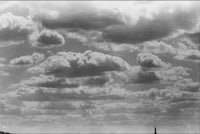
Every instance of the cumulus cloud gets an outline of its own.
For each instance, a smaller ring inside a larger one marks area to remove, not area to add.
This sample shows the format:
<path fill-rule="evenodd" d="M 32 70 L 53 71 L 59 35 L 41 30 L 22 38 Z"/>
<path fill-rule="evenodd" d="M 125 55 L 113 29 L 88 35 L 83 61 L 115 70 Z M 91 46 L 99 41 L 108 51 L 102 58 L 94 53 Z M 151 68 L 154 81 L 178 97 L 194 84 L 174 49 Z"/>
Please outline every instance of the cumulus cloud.
<path fill-rule="evenodd" d="M 57 32 L 55 31 L 47 30 L 43 30 L 37 35 L 35 36 L 37 37 L 32 37 L 31 41 L 33 45 L 33 46 L 43 48 L 48 48 L 57 46 L 61 46 L 65 44 L 65 40 L 63 36 Z"/>
<path fill-rule="evenodd" d="M 175 83 L 174 83 L 173 87 L 176 89 L 180 90 L 180 91 L 195 92 L 197 93 L 200 92 L 200 83 L 198 82 L 193 82 L 192 79 L 184 79 L 180 81 L 179 81 Z"/>
<path fill-rule="evenodd" d="M 46 27 L 50 29 L 61 28 L 70 28 L 74 29 L 78 28 L 79 29 L 91 30 L 100 29 L 107 27 L 111 25 L 122 24 L 124 23 L 122 16 L 120 13 L 114 10 L 103 9 L 95 7 L 91 2 L 81 2 L 81 9 L 80 6 L 80 1 L 79 3 L 75 2 L 64 2 L 59 6 L 58 4 L 57 8 L 53 8 L 58 13 L 54 15 L 50 15 L 40 12 L 34 16 L 35 19 L 40 21 L 44 27 Z M 55 3 L 52 2 L 50 5 Z M 48 10 L 52 10 L 48 9 L 46 10 Z"/>
<path fill-rule="evenodd" d="M 140 66 L 136 66 L 131 69 L 127 71 L 116 73 L 115 73 L 117 77 L 118 77 L 127 84 L 142 84 L 153 83 L 170 82 L 183 80 L 187 77 L 189 76 L 189 72 L 188 74 L 189 69 L 181 66 L 174 67 L 166 69 L 156 70 L 158 69 L 153 70 L 145 69 Z"/>
<path fill-rule="evenodd" d="M 161 79 L 154 73 L 156 72 L 150 71 L 145 71 L 141 69 L 141 70 L 134 74 L 133 72 L 133 75 L 128 79 L 128 83 L 134 83 L 138 84 L 151 83 L 159 82 Z"/>
<path fill-rule="evenodd" d="M 169 5 L 161 4 L 156 4 L 160 2 L 144 2 L 136 4 L 128 4 L 122 5 L 121 2 L 113 4 L 103 2 L 104 6 L 100 5 L 101 2 L 94 2 L 98 7 L 94 7 L 87 3 L 80 7 L 81 3 L 75 4 L 72 2 L 49 2 L 47 6 L 45 2 L 24 2 L 26 6 L 15 4 L 0 5 L 0 42 L 13 43 L 25 42 L 34 46 L 17 46 L 5 48 L 5 52 L 2 53 L 4 58 L 0 58 L 0 71 L 1 85 L 3 89 L 0 94 L 0 113 L 2 117 L 7 119 L 8 115 L 18 115 L 10 117 L 12 122 L 15 118 L 19 118 L 29 124 L 33 122 L 41 126 L 40 122 L 47 125 L 53 121 L 57 123 L 67 123 L 76 118 L 78 123 L 84 122 L 83 125 L 96 123 L 103 124 L 136 124 L 143 125 L 148 123 L 152 124 L 152 120 L 156 118 L 158 122 L 167 126 L 170 121 L 176 123 L 176 119 L 183 120 L 181 123 L 187 125 L 199 116 L 200 100 L 200 83 L 193 81 L 198 79 L 194 73 L 194 69 L 198 69 L 191 65 L 191 70 L 180 65 L 185 65 L 185 62 L 172 62 L 174 66 L 165 62 L 164 58 L 168 61 L 172 60 L 171 55 L 180 60 L 187 60 L 200 61 L 197 42 L 198 34 L 190 34 L 186 35 L 194 42 L 188 42 L 181 37 L 167 38 L 175 33 L 181 33 L 193 29 L 198 21 L 196 15 L 196 7 L 189 5 L 185 7 L 186 5 L 170 3 Z M 36 53 L 15 58 L 10 60 L 14 55 L 19 55 L 19 51 L 10 56 L 13 47 L 15 48 L 24 49 L 25 53 L 37 51 Z M 99 52 L 90 51 L 81 52 L 88 48 L 96 49 L 110 54 L 106 54 Z M 65 39 L 72 41 L 72 46 L 63 46 L 65 44 Z M 33 74 L 21 73 L 26 67 Z M 48 51 L 39 48 L 52 48 L 57 46 L 62 46 Z M 42 54 L 37 52 L 45 52 L 50 56 L 47 58 Z M 127 15 L 132 15 L 127 21 L 124 17 Z M 86 46 L 77 49 L 80 43 Z M 142 4 L 145 10 L 138 10 Z M 27 5 L 31 5 L 31 11 L 26 7 Z M 68 52 L 59 52 L 63 48 Z M 13 77 L 4 78 L 10 74 Z M 187 118 L 188 122 L 184 122 L 184 118 Z M 113 9 L 116 5 L 120 8 Z M 15 120 L 16 124 L 22 123 Z M 140 53 L 134 53 L 138 49 Z M 121 53 L 122 50 L 129 53 Z M 125 9 L 127 14 L 123 15 Z M 78 46 L 74 43 L 78 41 Z M 75 52 L 70 52 L 72 48 Z M 138 18 L 135 19 L 134 13 Z M 6 61 L 6 57 L 10 61 Z"/>
<path fill-rule="evenodd" d="M 158 77 L 164 81 L 176 81 L 183 80 L 184 78 L 189 76 L 189 73 L 188 72 L 190 69 L 180 66 L 176 66 L 178 67 L 174 67 L 164 70 L 160 70 L 155 72 Z"/>
<path fill-rule="evenodd" d="M 102 74 L 108 71 L 119 71 L 126 70 L 130 68 L 130 65 L 122 59 L 118 57 L 105 54 L 99 52 L 85 51 L 84 53 L 66 52 L 60 52 L 55 55 L 49 57 L 42 63 L 32 68 L 29 68 L 29 72 L 37 72 L 44 73 L 48 75 L 53 75 L 61 77 L 62 76 L 73 77 L 90 76 L 94 76 Z"/>
<path fill-rule="evenodd" d="M 28 40 L 30 35 L 31 34 L 32 34 L 35 29 L 36 26 L 35 25 L 32 21 L 20 16 L 14 16 L 14 15 L 10 13 L 8 13 L 0 15 L 0 41 L 3 42 L 9 42 L 13 44 L 17 44 Z"/>
<path fill-rule="evenodd" d="M 185 51 L 179 51 L 177 55 L 176 54 L 175 59 L 182 60 L 191 60 L 199 62 L 200 58 L 200 51 L 198 50 L 187 50 Z"/>
<path fill-rule="evenodd" d="M 30 7 L 24 4 L 24 6 L 21 2 L 17 1 L 10 1 L 8 2 L 7 2 L 3 4 L 1 4 L 0 9 L 0 14 L 4 14 L 9 12 L 16 16 L 20 16 L 27 17 L 30 15 Z"/>
<path fill-rule="evenodd" d="M 169 54 L 173 55 L 176 54 L 176 49 L 171 45 L 161 41 L 150 41 L 143 44 L 143 46 L 142 51 L 147 53 L 158 54 L 162 55 L 163 54 Z"/>
<path fill-rule="evenodd" d="M 171 65 L 164 62 L 157 56 L 152 54 L 146 53 L 141 53 L 137 55 L 137 62 L 144 68 L 163 68 L 170 67 Z"/>
<path fill-rule="evenodd" d="M 106 40 L 110 40 L 114 42 L 125 43 L 139 43 L 163 38 L 171 35 L 176 32 L 180 30 L 189 30 L 195 27 L 195 29 L 198 21 L 198 11 L 196 6 L 191 4 L 187 8 L 187 9 L 177 5 L 173 5 L 173 3 L 170 7 L 168 3 L 166 6 L 160 5 L 160 7 L 156 9 L 158 9 L 159 10 L 149 12 L 149 14 L 145 15 L 139 17 L 138 21 L 134 24 L 130 24 L 118 25 L 110 27 L 109 27 L 104 31 L 103 32 L 103 36 Z M 153 5 L 155 3 L 150 3 L 149 6 Z M 145 8 L 148 8 L 148 4 L 146 5 L 147 7 Z"/>
<path fill-rule="evenodd" d="M 124 80 L 126 84 L 143 84 L 159 82 L 161 80 L 154 71 L 149 70 L 145 70 L 141 67 L 139 66 L 135 66 L 137 67 L 134 67 L 130 70 L 118 73 L 115 73 L 123 82 Z"/>
<path fill-rule="evenodd" d="M 34 52 L 32 55 L 22 56 L 11 60 L 10 63 L 12 65 L 32 65 L 37 64 L 43 61 L 45 58 L 44 54 Z"/>

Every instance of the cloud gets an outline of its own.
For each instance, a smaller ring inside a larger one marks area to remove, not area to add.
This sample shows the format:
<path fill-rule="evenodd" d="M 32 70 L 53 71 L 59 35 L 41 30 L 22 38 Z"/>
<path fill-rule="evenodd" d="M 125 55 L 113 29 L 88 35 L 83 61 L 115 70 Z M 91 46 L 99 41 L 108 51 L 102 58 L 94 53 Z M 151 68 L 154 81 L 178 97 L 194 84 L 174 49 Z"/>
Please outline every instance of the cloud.
<path fill-rule="evenodd" d="M 127 52 L 131 53 L 140 50 L 137 47 L 129 44 L 119 44 L 111 42 L 107 42 L 102 39 L 101 34 L 100 32 L 94 31 L 89 31 L 91 32 L 85 31 L 81 31 L 77 32 L 65 32 L 66 37 L 67 39 L 71 39 L 79 41 L 81 43 L 86 46 L 93 47 L 101 51 L 108 52 Z"/>
<path fill-rule="evenodd" d="M 176 89 L 181 90 L 179 91 L 184 91 L 197 93 L 200 92 L 200 83 L 198 82 L 193 82 L 192 79 L 184 79 L 181 81 L 177 81 L 179 82 L 174 83 L 173 87 Z"/>
<path fill-rule="evenodd" d="M 8 60 L 6 58 L 0 57 L 0 63 L 4 63 Z"/>
<path fill-rule="evenodd" d="M 36 16 L 35 14 L 34 19 L 39 20 L 42 24 L 45 27 L 50 29 L 63 28 L 70 28 L 74 29 L 78 28 L 79 29 L 92 30 L 101 29 L 107 27 L 111 25 L 122 24 L 124 23 L 122 16 L 119 12 L 113 10 L 103 9 L 96 7 L 90 2 L 83 2 L 79 3 L 75 2 L 64 2 L 59 6 L 58 4 L 56 8 L 53 9 L 58 13 L 55 15 L 49 15 L 46 13 L 42 12 L 38 12 L 38 14 L 36 10 Z M 52 3 L 49 5 L 54 4 L 55 6 L 55 3 Z M 47 8 L 47 10 L 51 11 L 51 10 Z M 81 9 L 80 7 L 81 4 Z"/>
<path fill-rule="evenodd" d="M 198 109 L 200 105 L 199 104 L 199 94 L 200 96 L 199 88 L 200 90 L 199 82 L 194 82 L 190 79 L 184 79 L 183 81 L 179 81 L 174 83 L 173 85 L 163 88 L 160 89 L 156 88 L 152 88 L 145 90 L 139 91 L 135 91 L 126 99 L 135 99 L 130 102 L 128 101 L 124 102 L 124 101 L 109 103 L 100 104 L 98 110 L 102 111 L 102 113 L 107 114 L 121 114 L 119 113 L 126 114 L 134 114 L 138 116 L 142 115 L 143 116 L 147 117 L 152 116 L 150 117 L 155 116 L 157 120 L 164 122 L 170 118 L 172 118 L 176 117 L 175 121 L 180 119 L 187 114 L 188 116 L 192 116 L 195 117 L 193 113 L 192 115 L 190 112 L 197 108 Z M 168 117 L 166 118 L 163 117 Z"/>
<path fill-rule="evenodd" d="M 140 66 L 136 66 L 131 69 L 130 70 L 117 73 L 114 74 L 122 81 L 127 84 L 144 84 L 153 83 L 170 82 L 184 80 L 185 78 L 189 76 L 189 72 L 188 74 L 189 69 L 181 66 L 174 67 L 166 69 L 153 69 L 155 70 L 144 69 L 144 68 Z"/>
<path fill-rule="evenodd" d="M 185 36 L 189 38 L 193 43 L 200 44 L 199 37 L 200 39 L 200 33 L 198 32 L 194 32 L 196 33 L 186 33 Z"/>
<path fill-rule="evenodd" d="M 155 72 L 157 76 L 161 79 L 166 82 L 172 81 L 176 81 L 183 80 L 184 78 L 189 76 L 189 73 L 188 72 L 190 69 L 180 66 L 176 66 L 178 67 L 174 67 L 164 70 L 160 70 Z"/>
<path fill-rule="evenodd" d="M 20 108 L 12 105 L 8 105 L 7 103 L 2 100 L 0 100 L 0 115 L 20 115 L 21 113 L 21 112 Z"/>
<path fill-rule="evenodd" d="M 22 56 L 11 60 L 10 63 L 12 65 L 32 65 L 37 64 L 43 61 L 45 58 L 44 54 L 34 52 L 32 55 Z"/>
<path fill-rule="evenodd" d="M 9 72 L 2 70 L 0 70 L 0 78 L 3 77 L 9 76 L 11 74 Z"/>
<path fill-rule="evenodd" d="M 102 86 L 109 82 L 113 81 L 112 80 L 111 76 L 105 75 L 101 76 L 90 77 L 84 80 L 85 82 L 84 81 L 85 85 L 94 86 Z"/>
<path fill-rule="evenodd" d="M 198 50 L 187 50 L 183 51 L 179 51 L 177 55 L 176 54 L 175 59 L 182 60 L 190 60 L 193 61 L 191 60 L 199 62 L 200 60 L 200 51 Z"/>
<path fill-rule="evenodd" d="M 10 74 L 7 69 L 7 65 L 3 63 L 0 62 L 0 78 L 9 76 Z M 2 60 L 3 62 L 6 61 L 3 57 Z"/>
<path fill-rule="evenodd" d="M 126 70 L 130 68 L 130 65 L 122 59 L 118 57 L 105 54 L 99 52 L 85 51 L 84 53 L 68 52 L 60 52 L 55 55 L 49 57 L 42 63 L 37 66 L 34 67 L 29 69 L 28 71 L 33 73 L 36 72 L 40 73 L 44 73 L 48 75 L 54 75 L 58 77 L 64 76 L 69 77 L 74 77 L 93 76 L 97 76 L 109 71 L 119 71 Z"/>
<path fill-rule="evenodd" d="M 18 44 L 22 42 L 27 41 L 29 38 L 30 34 L 32 34 L 35 29 L 36 26 L 35 25 L 32 21 L 27 19 L 23 17 L 18 16 L 14 16 L 14 15 L 10 13 L 5 13 L 7 14 L 0 15 L 0 40 L 2 43 L 9 42 L 12 44 Z M 4 45 L 5 47 L 5 44 Z"/>
<path fill-rule="evenodd" d="M 169 54 L 173 55 L 176 54 L 176 49 L 171 45 L 161 41 L 148 41 L 150 42 L 145 42 L 143 45 L 142 52 L 150 53 L 155 54 L 163 55 L 164 54 Z"/>
<path fill-rule="evenodd" d="M 33 38 L 31 42 L 32 42 L 33 46 L 43 48 L 48 48 L 57 46 L 61 46 L 65 44 L 65 40 L 63 36 L 57 32 L 55 31 L 47 30 L 43 30 L 37 35 L 36 36 L 38 37 L 31 37 Z"/>
<path fill-rule="evenodd" d="M 71 79 L 63 77 L 48 76 L 44 75 L 41 75 L 37 77 L 31 77 L 30 79 L 26 80 L 22 80 L 20 83 L 14 84 L 11 85 L 11 88 L 17 88 L 21 86 L 31 86 L 36 87 L 53 88 L 76 88 L 82 86 L 103 86 L 107 83 L 113 80 L 110 78 L 111 77 L 106 75 L 100 76 L 89 77 L 81 78 L 71 78 Z"/>
<path fill-rule="evenodd" d="M 85 87 L 74 88 L 56 89 L 57 88 L 49 90 L 49 88 L 33 87 L 26 86 L 22 86 L 17 89 L 17 90 L 4 94 L 4 98 L 17 100 L 24 101 L 35 101 L 39 102 L 52 101 L 77 101 L 96 100 L 121 100 L 125 98 L 128 93 L 126 90 L 121 88 L 117 86 L 108 86 L 101 88 L 103 87 L 95 87 L 91 88 Z"/>
<path fill-rule="evenodd" d="M 160 79 L 155 73 L 150 71 L 145 71 L 141 70 L 135 74 L 133 76 L 132 75 L 128 81 L 128 83 L 134 83 L 139 84 L 150 83 L 159 82 L 160 80 Z"/>
<path fill-rule="evenodd" d="M 53 76 L 49 76 L 41 75 L 37 77 L 33 77 L 27 80 L 24 80 L 17 84 L 13 84 L 11 87 L 28 86 L 38 87 L 55 88 L 74 88 L 79 86 L 79 82 L 71 80 L 69 80 L 65 78 L 57 78 Z"/>
<path fill-rule="evenodd" d="M 164 38 L 169 36 L 179 31 L 180 30 L 190 30 L 196 27 L 198 20 L 198 9 L 195 5 L 190 5 L 189 4 L 187 8 L 184 8 L 178 5 L 169 4 L 164 6 L 158 4 L 160 6 L 156 11 L 146 12 L 149 14 L 139 16 L 138 22 L 137 20 L 134 24 L 129 24 L 117 25 L 109 27 L 104 31 L 103 32 L 103 37 L 107 40 L 120 43 L 141 43 L 146 41 L 150 41 Z M 148 8 L 148 4 L 147 3 L 146 8 Z M 154 3 L 150 3 L 150 5 Z"/>
<path fill-rule="evenodd" d="M 115 73 L 117 77 L 118 77 L 127 84 L 143 84 L 152 83 L 159 82 L 161 80 L 156 74 L 154 71 L 146 70 L 145 71 L 142 67 L 138 66 L 133 67 L 131 70 L 130 70 L 118 73 Z"/>
<path fill-rule="evenodd" d="M 167 68 L 171 66 L 171 65 L 164 62 L 157 56 L 152 54 L 146 53 L 141 53 L 137 55 L 137 59 L 138 65 L 139 63 L 141 67 L 146 68 Z"/>
<path fill-rule="evenodd" d="M 7 2 L 3 4 L 1 4 L 0 9 L 0 14 L 4 14 L 9 12 L 16 16 L 20 16 L 27 17 L 30 15 L 30 7 L 26 5 L 21 3 L 22 2 L 16 1 L 10 1 L 8 2 Z"/>
<path fill-rule="evenodd" d="M 95 107 L 95 106 L 89 103 L 79 102 L 72 102 L 74 103 L 63 101 L 60 101 L 56 102 L 48 102 L 40 103 L 40 106 L 39 107 L 43 108 L 41 109 L 50 110 L 65 110 L 63 111 L 68 110 L 66 111 L 70 110 L 68 111 L 78 110 L 85 109 L 83 110 L 90 109 L 94 109 Z"/>
<path fill-rule="evenodd" d="M 171 86 L 166 87 L 163 89 L 157 89 L 153 88 L 146 91 L 141 91 L 143 92 L 138 93 L 138 95 L 143 97 L 145 98 L 147 97 L 152 100 L 159 101 L 165 101 L 167 103 L 176 103 L 188 101 L 193 101 L 195 102 L 199 100 L 198 96 L 200 95 L 199 93 L 200 83 L 191 81 L 190 79 L 186 79 L 183 81 L 176 82 Z"/>

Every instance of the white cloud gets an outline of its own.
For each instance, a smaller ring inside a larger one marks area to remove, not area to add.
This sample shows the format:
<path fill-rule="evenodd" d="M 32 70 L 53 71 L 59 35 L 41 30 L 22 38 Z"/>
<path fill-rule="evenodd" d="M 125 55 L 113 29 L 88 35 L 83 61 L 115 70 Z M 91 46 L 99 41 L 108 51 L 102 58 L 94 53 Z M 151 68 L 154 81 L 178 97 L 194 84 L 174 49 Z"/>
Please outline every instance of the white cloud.
<path fill-rule="evenodd" d="M 28 6 L 22 3 L 23 2 L 15 1 L 11 1 L 7 2 L 3 4 L 1 4 L 0 9 L 0 14 L 4 14 L 9 12 L 13 14 L 14 15 L 18 16 L 29 17 L 30 13 L 30 6 Z"/>
<path fill-rule="evenodd" d="M 171 65 L 164 62 L 157 56 L 152 54 L 146 53 L 139 53 L 137 56 L 137 62 L 144 68 L 166 68 L 171 67 Z"/>
<path fill-rule="evenodd" d="M 166 54 L 172 54 L 172 55 L 176 54 L 176 49 L 171 45 L 161 41 L 162 42 L 154 41 L 150 41 L 152 42 L 147 42 L 143 44 L 143 48 L 142 51 L 145 52 L 151 53 L 154 54 L 161 54 L 159 55 Z"/>
<path fill-rule="evenodd" d="M 29 68 L 28 72 L 33 72 L 44 73 L 50 75 L 60 76 L 75 77 L 90 76 L 94 76 L 102 74 L 109 71 L 119 71 L 126 70 L 130 68 L 130 65 L 122 59 L 118 57 L 105 54 L 99 52 L 85 51 L 84 53 L 66 52 L 60 52 L 55 55 L 49 57 L 42 63 L 32 68 Z"/>
<path fill-rule="evenodd" d="M 14 16 L 14 15 L 10 13 L 5 13 L 7 14 L 0 15 L 0 40 L 3 44 L 4 47 L 7 44 L 18 44 L 24 42 L 28 40 L 30 35 L 33 33 L 36 27 L 36 26 L 32 21 L 20 16 Z M 9 43 L 6 43 L 7 42 Z"/>
<path fill-rule="evenodd" d="M 22 56 L 11 60 L 10 63 L 12 65 L 32 65 L 37 64 L 43 61 L 45 58 L 44 54 L 34 52 L 32 55 Z"/>
<path fill-rule="evenodd" d="M 191 60 L 199 62 L 200 60 L 200 51 L 198 50 L 182 50 L 181 52 L 181 49 L 175 57 L 175 59 L 182 60 L 190 60 L 193 61 Z"/>

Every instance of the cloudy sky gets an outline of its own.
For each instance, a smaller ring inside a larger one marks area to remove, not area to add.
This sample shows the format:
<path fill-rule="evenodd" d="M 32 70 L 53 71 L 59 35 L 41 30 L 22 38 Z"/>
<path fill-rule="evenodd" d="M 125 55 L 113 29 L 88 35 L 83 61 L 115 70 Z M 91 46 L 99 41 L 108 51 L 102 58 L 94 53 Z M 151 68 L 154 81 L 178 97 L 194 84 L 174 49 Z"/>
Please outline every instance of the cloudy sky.
<path fill-rule="evenodd" d="M 157 126 L 159 132 L 200 132 L 199 123 L 200 125 L 200 2 L 150 1 L 144 2 L 130 1 L 122 2 L 118 1 L 72 2 L 57 1 L 39 2 L 22 2 L 17 1 L 13 2 L 0 2 L 0 130 L 15 132 L 154 132 L 154 125 Z"/>

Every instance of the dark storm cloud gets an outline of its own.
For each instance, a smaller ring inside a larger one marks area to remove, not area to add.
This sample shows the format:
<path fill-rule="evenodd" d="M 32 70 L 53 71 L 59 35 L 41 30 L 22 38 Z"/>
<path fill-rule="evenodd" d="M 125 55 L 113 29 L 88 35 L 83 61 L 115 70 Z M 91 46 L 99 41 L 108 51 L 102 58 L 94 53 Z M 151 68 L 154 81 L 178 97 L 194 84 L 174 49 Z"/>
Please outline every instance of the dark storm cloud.
<path fill-rule="evenodd" d="M 190 9 L 184 10 L 186 9 L 181 9 L 180 7 L 172 12 L 166 11 L 161 11 L 152 15 L 152 18 L 144 17 L 141 16 L 138 21 L 134 24 L 127 24 L 112 26 L 103 31 L 103 37 L 107 40 L 120 43 L 139 43 L 163 38 L 168 36 L 178 31 L 179 30 L 189 30 L 194 27 L 197 24 L 198 20 L 197 11 L 195 7 Z"/>
<path fill-rule="evenodd" d="M 65 44 L 65 40 L 63 36 L 57 32 L 55 31 L 45 30 L 43 30 L 37 35 L 36 40 L 37 41 L 33 42 L 33 46 L 43 48 L 48 48 L 58 46 L 64 45 Z"/>
<path fill-rule="evenodd" d="M 5 13 L 7 14 L 0 15 L 0 41 L 3 42 L 10 42 L 14 44 L 28 40 L 28 39 L 30 35 L 34 30 L 35 26 L 32 21 L 29 20 L 23 17 L 18 16 L 14 16 L 14 15 L 10 13 Z"/>
<path fill-rule="evenodd" d="M 44 73 L 48 75 L 54 75 L 58 77 L 64 77 L 62 76 L 73 77 L 94 76 L 100 75 L 106 72 L 111 71 L 119 71 L 126 70 L 130 68 L 130 65 L 122 59 L 118 57 L 105 54 L 99 52 L 85 51 L 84 53 L 68 52 L 60 52 L 55 55 L 49 57 L 42 63 L 32 68 L 29 68 L 29 72 L 36 73 Z"/>
<path fill-rule="evenodd" d="M 164 62 L 157 56 L 152 54 L 146 53 L 141 53 L 137 55 L 137 60 L 138 64 L 139 64 L 144 68 L 163 68 L 170 67 L 170 64 L 168 64 Z"/>
<path fill-rule="evenodd" d="M 91 3 L 93 2 L 64 2 L 59 7 L 58 5 L 56 9 L 54 6 L 54 10 L 58 13 L 53 15 L 41 11 L 39 12 L 36 11 L 36 13 L 34 17 L 35 20 L 37 20 L 42 23 L 43 26 L 50 29 L 64 28 L 81 29 L 90 30 L 101 29 L 107 27 L 111 25 L 122 24 L 124 23 L 123 17 L 118 11 L 105 9 L 97 8 Z M 51 13 L 51 7 L 48 9 L 47 7 L 47 11 L 49 10 Z M 56 3 L 52 3 L 49 5 L 54 4 Z"/>
<path fill-rule="evenodd" d="M 37 64 L 43 61 L 45 58 L 44 54 L 38 53 L 34 52 L 36 53 L 34 53 L 31 55 L 24 56 L 18 57 L 14 59 L 13 58 L 10 62 L 11 65 L 32 65 Z"/>

